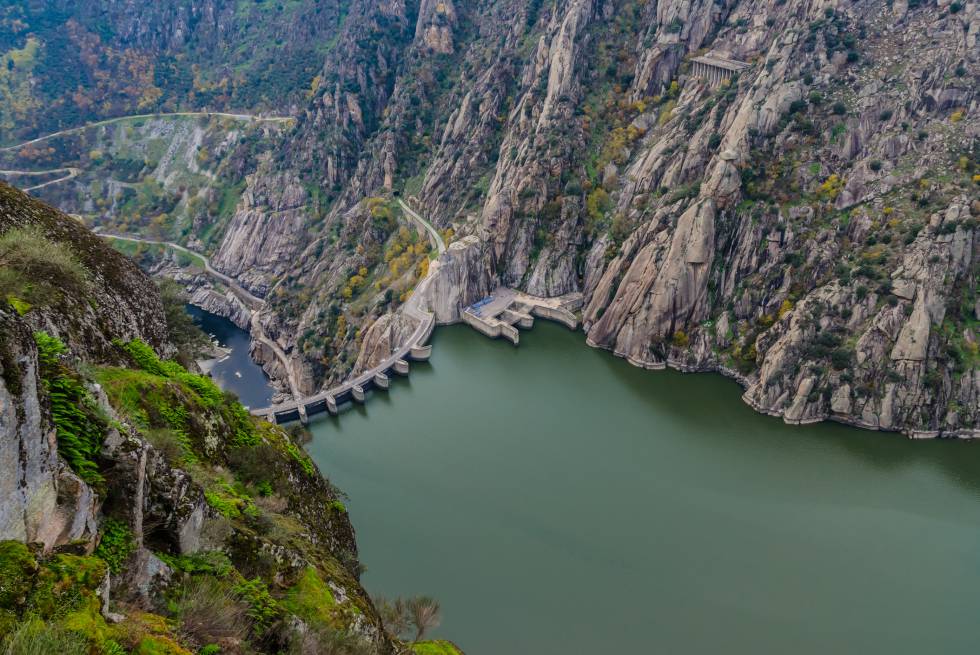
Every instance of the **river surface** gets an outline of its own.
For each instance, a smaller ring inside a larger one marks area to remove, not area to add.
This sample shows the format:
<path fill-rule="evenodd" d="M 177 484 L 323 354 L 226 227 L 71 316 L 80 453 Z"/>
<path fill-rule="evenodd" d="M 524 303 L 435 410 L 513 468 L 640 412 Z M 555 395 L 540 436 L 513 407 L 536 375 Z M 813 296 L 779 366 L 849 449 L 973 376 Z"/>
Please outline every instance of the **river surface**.
<path fill-rule="evenodd" d="M 644 371 L 585 345 L 583 336 L 540 320 L 531 332 L 522 332 L 520 348 L 485 338 L 462 326 L 437 329 L 431 364 L 413 364 L 412 374 L 366 404 L 313 424 L 309 451 L 325 474 L 348 493 L 368 590 L 389 596 L 429 594 L 443 603 L 443 623 L 436 635 L 457 641 L 469 655 L 528 655 L 838 653 L 980 653 L 980 451 L 977 444 L 958 442 L 911 442 L 898 435 L 868 432 L 831 424 L 797 427 L 757 414 L 741 402 L 739 386 L 719 376 Z"/>
<path fill-rule="evenodd" d="M 230 350 L 228 356 L 215 363 L 209 373 L 220 387 L 234 391 L 244 405 L 254 407 L 264 407 L 270 404 L 274 391 L 269 384 L 269 380 L 261 367 L 249 358 L 250 339 L 248 334 L 223 317 L 211 313 L 192 305 L 187 305 L 187 310 L 198 326 L 207 334 L 217 341 L 219 345 Z"/>

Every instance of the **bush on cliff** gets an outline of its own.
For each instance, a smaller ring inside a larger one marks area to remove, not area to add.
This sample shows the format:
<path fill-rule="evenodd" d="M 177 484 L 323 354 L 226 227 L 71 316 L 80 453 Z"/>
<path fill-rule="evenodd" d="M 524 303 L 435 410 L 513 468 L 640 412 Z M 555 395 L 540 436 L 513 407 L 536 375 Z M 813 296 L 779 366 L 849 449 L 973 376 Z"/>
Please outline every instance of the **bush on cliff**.
<path fill-rule="evenodd" d="M 57 338 L 39 330 L 34 336 L 37 345 L 42 384 L 50 404 L 52 418 L 55 424 L 59 453 L 82 479 L 98 489 L 104 481 L 99 469 L 97 461 L 106 433 L 108 424 L 81 380 L 63 361 L 63 356 L 67 354 L 67 347 Z"/>
<path fill-rule="evenodd" d="M 12 229 L 0 236 L 0 298 L 7 299 L 23 308 L 28 308 L 32 305 L 47 305 L 57 301 L 65 294 L 82 294 L 87 284 L 89 273 L 66 245 L 48 239 L 38 227 Z"/>

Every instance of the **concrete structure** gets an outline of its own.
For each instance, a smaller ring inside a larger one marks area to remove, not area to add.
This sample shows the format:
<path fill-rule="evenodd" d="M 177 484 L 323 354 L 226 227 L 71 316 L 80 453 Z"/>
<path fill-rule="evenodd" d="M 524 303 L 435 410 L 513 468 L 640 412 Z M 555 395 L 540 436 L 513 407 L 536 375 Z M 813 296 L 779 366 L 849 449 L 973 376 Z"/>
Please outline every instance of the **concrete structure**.
<path fill-rule="evenodd" d="M 251 414 L 258 416 L 273 416 L 277 424 L 301 419 L 325 408 L 332 414 L 336 414 L 340 405 L 349 401 L 365 403 L 368 391 L 375 388 L 388 389 L 391 374 L 407 375 L 409 371 L 409 360 L 427 361 L 431 354 L 431 347 L 428 342 L 435 327 L 435 316 L 422 305 L 425 290 L 438 270 L 438 266 L 432 265 L 426 278 L 421 280 L 408 300 L 401 308 L 402 312 L 417 322 L 417 327 L 409 338 L 387 358 L 374 367 L 357 375 L 338 386 L 304 398 L 298 398 L 267 408 L 252 409 Z M 405 213 L 420 232 L 424 232 L 440 254 L 445 252 L 446 246 L 437 230 L 399 199 L 398 201 Z"/>
<path fill-rule="evenodd" d="M 747 63 L 731 59 L 715 53 L 708 54 L 692 58 L 691 75 L 707 80 L 711 86 L 716 87 L 722 84 L 724 80 L 729 79 L 741 71 L 749 67 Z"/>
<path fill-rule="evenodd" d="M 340 405 L 350 402 L 365 403 L 371 389 L 389 389 L 392 375 L 409 375 L 410 361 L 427 361 L 433 349 L 428 343 L 436 324 L 435 316 L 424 303 L 425 292 L 439 269 L 439 261 L 432 262 L 427 276 L 419 282 L 414 291 L 399 311 L 415 321 L 416 328 L 405 342 L 379 364 L 350 378 L 336 387 L 305 397 L 297 393 L 286 353 L 272 340 L 267 338 L 258 319 L 265 302 L 242 287 L 233 279 L 213 269 L 206 258 L 177 244 L 127 236 L 105 235 L 122 240 L 162 244 L 202 259 L 205 272 L 226 285 L 252 312 L 251 328 L 252 338 L 269 346 L 290 374 L 289 380 L 294 399 L 268 407 L 251 409 L 251 413 L 278 424 L 300 421 L 305 424 L 313 417 L 322 414 L 338 415 Z M 576 312 L 583 303 L 582 294 L 571 294 L 556 298 L 534 297 L 506 287 L 498 287 L 491 296 L 462 311 L 462 320 L 490 338 L 504 337 L 516 345 L 520 342 L 518 328 L 530 329 L 537 317 L 559 322 L 573 330 L 579 325 Z M 402 201 L 397 199 L 405 214 L 420 232 L 425 233 L 440 255 L 446 251 L 446 246 L 436 229 Z"/>
<path fill-rule="evenodd" d="M 490 296 L 465 309 L 462 314 L 462 321 L 490 338 L 506 338 L 515 345 L 519 344 L 519 329 L 530 329 L 533 325 L 536 317 L 558 322 L 573 330 L 578 327 L 578 319 L 574 312 L 580 308 L 583 302 L 582 295 L 577 293 L 555 298 L 544 298 L 530 295 L 505 287 L 498 287 Z"/>
<path fill-rule="evenodd" d="M 426 361 L 430 358 L 432 350 L 431 344 L 422 346 L 417 345 L 411 347 L 409 353 L 411 359 L 415 361 Z"/>

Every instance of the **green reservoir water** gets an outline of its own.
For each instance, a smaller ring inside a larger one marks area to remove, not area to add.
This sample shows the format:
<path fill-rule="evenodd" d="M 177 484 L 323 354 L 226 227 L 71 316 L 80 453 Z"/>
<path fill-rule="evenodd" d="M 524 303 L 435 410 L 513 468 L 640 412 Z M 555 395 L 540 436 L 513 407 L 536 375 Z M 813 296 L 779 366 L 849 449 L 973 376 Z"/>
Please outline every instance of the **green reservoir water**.
<path fill-rule="evenodd" d="M 829 424 L 796 428 L 753 412 L 741 402 L 739 386 L 719 376 L 644 371 L 585 345 L 583 336 L 540 321 L 516 349 L 460 326 L 437 330 L 431 364 L 413 364 L 411 376 L 337 418 L 315 422 L 309 450 L 325 474 L 348 493 L 369 591 L 389 595 L 429 594 L 443 603 L 443 624 L 437 635 L 457 641 L 469 655 L 687 654 L 980 653 L 980 451 L 975 443 L 909 441 L 898 435 L 867 432 Z"/>

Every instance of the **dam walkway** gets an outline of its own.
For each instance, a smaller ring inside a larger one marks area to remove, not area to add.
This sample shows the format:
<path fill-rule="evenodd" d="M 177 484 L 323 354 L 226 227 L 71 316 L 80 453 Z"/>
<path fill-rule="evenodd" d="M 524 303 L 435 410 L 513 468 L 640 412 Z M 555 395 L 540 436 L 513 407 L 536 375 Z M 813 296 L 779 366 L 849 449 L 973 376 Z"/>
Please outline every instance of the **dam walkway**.
<path fill-rule="evenodd" d="M 367 392 L 373 389 L 388 389 L 392 375 L 408 375 L 411 361 L 423 361 L 428 359 L 431 353 L 431 346 L 427 345 L 436 324 L 435 316 L 422 305 L 425 292 L 437 273 L 438 266 L 433 262 L 426 276 L 417 285 L 408 299 L 399 310 L 418 324 L 410 337 L 388 357 L 372 368 L 354 376 L 337 386 L 308 397 L 296 397 L 292 400 L 262 408 L 250 409 L 251 413 L 278 424 L 299 421 L 304 423 L 312 416 L 325 413 L 335 415 L 339 412 L 338 407 L 347 402 L 365 402 Z M 446 245 L 436 229 L 399 198 L 399 205 L 421 233 L 425 235 L 440 256 L 446 251 Z"/>
<path fill-rule="evenodd" d="M 248 409 L 251 414 L 279 424 L 298 421 L 305 423 L 312 417 L 322 414 L 336 415 L 344 403 L 366 403 L 368 391 L 389 389 L 392 377 L 408 375 L 412 361 L 425 361 L 431 356 L 431 347 L 428 343 L 436 325 L 436 318 L 425 303 L 426 292 L 438 273 L 440 266 L 439 259 L 431 262 L 426 277 L 422 279 L 398 311 L 411 319 L 415 327 L 411 335 L 386 358 L 369 369 L 353 375 L 335 387 L 307 396 L 301 394 L 289 363 L 289 357 L 278 343 L 266 336 L 259 317 L 266 301 L 251 293 L 232 278 L 213 268 L 205 256 L 173 242 L 124 235 L 101 233 L 104 237 L 125 241 L 161 245 L 186 254 L 199 261 L 204 272 L 226 286 L 251 311 L 250 332 L 253 340 L 263 343 L 273 351 L 287 373 L 292 399 L 268 406 Z M 556 321 L 573 330 L 578 326 L 577 310 L 582 306 L 582 295 L 577 293 L 551 298 L 538 297 L 505 287 L 498 287 L 488 296 L 463 309 L 460 320 L 490 338 L 504 338 L 516 345 L 520 342 L 518 329 L 530 329 L 536 317 Z M 436 228 L 399 197 L 398 202 L 405 216 L 415 227 L 420 234 L 426 236 L 439 256 L 447 251 L 446 244 Z"/>

